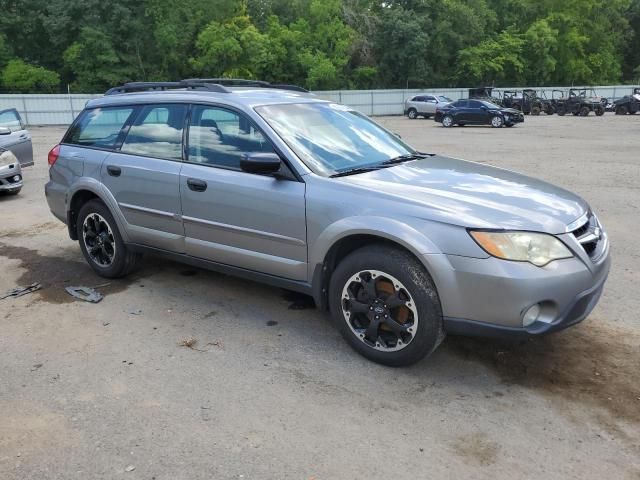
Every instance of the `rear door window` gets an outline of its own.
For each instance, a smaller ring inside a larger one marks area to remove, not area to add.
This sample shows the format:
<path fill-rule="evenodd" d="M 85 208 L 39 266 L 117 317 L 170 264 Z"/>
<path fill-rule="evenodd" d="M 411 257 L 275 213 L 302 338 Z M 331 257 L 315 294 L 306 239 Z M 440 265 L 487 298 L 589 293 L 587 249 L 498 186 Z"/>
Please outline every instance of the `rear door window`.
<path fill-rule="evenodd" d="M 120 107 L 98 108 L 85 110 L 71 128 L 63 142 L 65 143 L 98 148 L 113 149 L 123 134 L 124 128 L 129 118 L 134 111 L 134 107 L 129 106 L 125 107 Z"/>
<path fill-rule="evenodd" d="M 174 160 L 182 160 L 182 136 L 188 107 L 184 104 L 168 104 L 164 105 L 148 105 L 141 108 L 129 130 L 121 148 L 121 152 L 131 154 Z"/>

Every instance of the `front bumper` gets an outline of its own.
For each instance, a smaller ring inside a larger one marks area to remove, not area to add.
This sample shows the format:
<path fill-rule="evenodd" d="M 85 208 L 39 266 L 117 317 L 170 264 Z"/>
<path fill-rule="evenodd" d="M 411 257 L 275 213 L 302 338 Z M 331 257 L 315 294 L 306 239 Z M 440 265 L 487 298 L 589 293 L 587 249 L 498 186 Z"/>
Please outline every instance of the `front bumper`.
<path fill-rule="evenodd" d="M 448 333 L 466 335 L 496 337 L 526 337 L 554 332 L 578 323 L 586 318 L 596 305 L 601 295 L 610 269 L 611 262 L 608 243 L 595 263 L 586 254 L 567 259 L 555 261 L 541 268 L 525 262 L 510 262 L 491 257 L 482 259 L 447 255 L 443 255 L 438 270 L 433 272 L 441 299 L 445 329 Z M 540 317 L 529 326 L 523 327 L 523 314 L 536 303 L 542 307 Z"/>
<path fill-rule="evenodd" d="M 23 181 L 20 164 L 16 162 L 15 164 L 7 165 L 0 168 L 0 192 L 9 192 L 17 190 L 23 187 Z M 18 178 L 16 181 L 16 176 Z"/>

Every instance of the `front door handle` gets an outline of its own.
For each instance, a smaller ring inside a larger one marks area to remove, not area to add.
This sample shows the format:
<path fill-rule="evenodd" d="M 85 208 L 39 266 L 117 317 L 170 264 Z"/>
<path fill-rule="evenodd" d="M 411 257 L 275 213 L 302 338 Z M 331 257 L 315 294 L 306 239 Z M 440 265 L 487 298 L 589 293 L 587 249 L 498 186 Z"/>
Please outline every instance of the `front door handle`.
<path fill-rule="evenodd" d="M 204 192 L 207 188 L 207 184 L 205 181 L 197 179 L 190 178 L 186 181 L 188 186 L 192 191 L 199 192 Z"/>
<path fill-rule="evenodd" d="M 116 166 L 109 165 L 108 167 L 107 165 L 107 171 L 110 176 L 112 176 L 117 177 L 121 175 L 121 168 Z"/>

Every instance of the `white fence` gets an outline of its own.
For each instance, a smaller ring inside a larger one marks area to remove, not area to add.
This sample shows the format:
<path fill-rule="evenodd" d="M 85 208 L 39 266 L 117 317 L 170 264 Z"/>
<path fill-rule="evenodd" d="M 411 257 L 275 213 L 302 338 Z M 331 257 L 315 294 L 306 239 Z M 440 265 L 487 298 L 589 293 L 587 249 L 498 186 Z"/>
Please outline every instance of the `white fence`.
<path fill-rule="evenodd" d="M 88 100 L 101 96 L 101 94 L 40 94 L 32 95 L 9 94 L 0 96 L 0 110 L 8 108 L 16 108 L 21 114 L 26 124 L 33 125 L 68 125 L 83 108 Z M 348 105 L 368 115 L 398 115 L 403 113 L 403 106 L 405 99 L 415 94 L 427 92 L 439 95 L 444 95 L 454 100 L 467 97 L 468 88 L 442 88 L 423 90 L 419 89 L 373 90 L 354 90 L 318 91 L 313 93 L 319 97 Z M 573 88 L 593 88 L 597 95 L 613 100 L 631 93 L 633 87 L 626 85 L 614 86 L 578 87 Z M 557 89 L 566 91 L 569 87 L 545 87 L 536 89 L 539 95 L 546 94 L 550 99 L 552 90 Z M 494 89 L 494 96 L 506 90 L 521 90 L 521 87 Z"/>

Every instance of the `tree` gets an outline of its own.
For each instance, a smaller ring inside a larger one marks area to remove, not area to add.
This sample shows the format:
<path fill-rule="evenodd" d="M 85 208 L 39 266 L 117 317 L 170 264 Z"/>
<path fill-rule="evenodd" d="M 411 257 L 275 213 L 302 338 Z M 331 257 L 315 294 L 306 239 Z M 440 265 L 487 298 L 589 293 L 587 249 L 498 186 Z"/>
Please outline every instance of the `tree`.
<path fill-rule="evenodd" d="M 462 80 L 469 84 L 504 85 L 509 83 L 515 85 L 522 83 L 522 76 L 525 66 L 521 56 L 524 43 L 520 36 L 508 31 L 504 31 L 494 39 L 488 39 L 475 46 L 466 48 L 460 51 L 458 58 L 458 74 Z"/>
<path fill-rule="evenodd" d="M 78 40 L 66 49 L 63 55 L 65 65 L 75 76 L 74 88 L 84 91 L 99 91 L 132 79 L 131 69 L 124 65 L 120 61 L 110 37 L 102 31 L 89 27 L 84 27 L 81 32 Z"/>
<path fill-rule="evenodd" d="M 60 84 L 60 78 L 58 74 L 42 67 L 28 64 L 22 60 L 18 59 L 13 59 L 8 62 L 2 72 L 2 83 L 4 87 L 9 90 L 22 93 L 49 92 L 54 92 Z"/>

